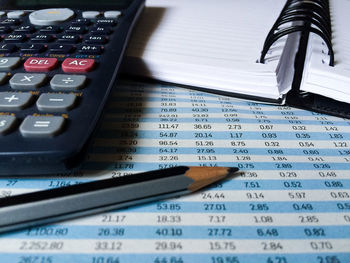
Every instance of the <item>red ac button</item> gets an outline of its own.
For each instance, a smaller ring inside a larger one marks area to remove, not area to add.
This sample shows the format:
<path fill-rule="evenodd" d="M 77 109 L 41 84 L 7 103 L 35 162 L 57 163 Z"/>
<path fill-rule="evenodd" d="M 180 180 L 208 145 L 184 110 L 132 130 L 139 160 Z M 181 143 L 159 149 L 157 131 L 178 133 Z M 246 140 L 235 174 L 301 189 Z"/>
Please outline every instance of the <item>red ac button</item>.
<path fill-rule="evenodd" d="M 24 67 L 27 72 L 46 72 L 50 71 L 54 69 L 57 63 L 57 59 L 55 58 L 40 58 L 32 57 L 28 59 L 27 59 L 25 63 L 24 62 Z"/>
<path fill-rule="evenodd" d="M 92 70 L 93 67 L 95 62 L 94 59 L 79 59 L 71 58 L 67 58 L 63 61 L 62 66 L 62 70 L 67 73 L 84 73 Z"/>

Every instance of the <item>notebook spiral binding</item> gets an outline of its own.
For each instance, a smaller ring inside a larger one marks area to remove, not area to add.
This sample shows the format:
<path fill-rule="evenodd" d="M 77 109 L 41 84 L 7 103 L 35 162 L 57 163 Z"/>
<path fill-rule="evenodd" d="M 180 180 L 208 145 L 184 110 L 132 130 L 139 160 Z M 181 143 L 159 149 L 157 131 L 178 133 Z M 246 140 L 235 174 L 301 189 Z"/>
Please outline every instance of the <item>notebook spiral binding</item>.
<path fill-rule="evenodd" d="M 308 42 L 310 33 L 314 33 L 321 37 L 328 49 L 329 61 L 329 66 L 334 66 L 335 61 L 334 57 L 334 53 L 332 45 L 332 32 L 329 3 L 329 0 L 288 0 L 267 36 L 264 43 L 260 58 L 260 63 L 265 63 L 265 56 L 273 44 L 282 37 L 295 32 L 301 32 L 298 50 L 295 61 L 293 82 L 291 91 L 287 95 L 286 103 L 291 106 L 312 110 L 319 113 L 323 113 L 350 119 L 350 107 L 348 103 L 341 102 L 316 94 L 300 91 Z"/>
<path fill-rule="evenodd" d="M 273 44 L 282 37 L 295 32 L 311 32 L 320 36 L 327 46 L 330 58 L 329 63 L 330 66 L 334 66 L 334 54 L 331 41 L 332 37 L 331 22 L 329 11 L 329 4 L 328 0 L 315 0 L 311 1 L 301 0 L 288 0 L 282 10 L 268 34 L 265 40 L 260 58 L 260 63 L 265 63 L 265 56 Z M 285 24 L 298 21 L 303 22 L 302 25 L 291 25 L 283 28 Z"/>

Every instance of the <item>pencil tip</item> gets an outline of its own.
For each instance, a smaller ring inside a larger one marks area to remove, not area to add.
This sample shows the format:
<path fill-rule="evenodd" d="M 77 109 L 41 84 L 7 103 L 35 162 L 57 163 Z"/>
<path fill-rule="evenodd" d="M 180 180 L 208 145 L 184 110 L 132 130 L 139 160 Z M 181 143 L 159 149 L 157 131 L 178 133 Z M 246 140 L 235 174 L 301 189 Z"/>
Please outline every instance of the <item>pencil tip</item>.
<path fill-rule="evenodd" d="M 185 175 L 190 178 L 194 180 L 194 181 L 188 188 L 189 190 L 194 191 L 195 191 L 206 186 L 224 178 L 239 170 L 238 169 L 237 167 L 190 167 L 190 168 L 186 173 Z"/>
<path fill-rule="evenodd" d="M 229 167 L 228 169 L 228 173 L 231 174 L 236 172 L 240 169 L 239 168 L 235 167 Z"/>

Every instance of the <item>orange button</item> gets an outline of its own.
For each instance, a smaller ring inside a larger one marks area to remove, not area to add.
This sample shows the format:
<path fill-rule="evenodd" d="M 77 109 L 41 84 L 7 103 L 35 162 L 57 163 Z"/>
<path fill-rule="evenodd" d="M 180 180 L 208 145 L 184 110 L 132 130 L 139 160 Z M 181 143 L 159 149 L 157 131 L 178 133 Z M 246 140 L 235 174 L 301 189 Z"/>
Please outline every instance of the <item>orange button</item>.
<path fill-rule="evenodd" d="M 27 59 L 25 63 L 24 62 L 24 67 L 27 72 L 46 72 L 50 71 L 54 69 L 57 63 L 57 59 L 55 58 L 40 58 L 32 57 L 28 59 Z"/>
<path fill-rule="evenodd" d="M 62 65 L 62 69 L 64 72 L 71 73 L 84 73 L 89 71 L 92 70 L 93 67 L 95 62 L 94 59 L 79 59 L 71 58 L 67 58 L 63 61 Z"/>

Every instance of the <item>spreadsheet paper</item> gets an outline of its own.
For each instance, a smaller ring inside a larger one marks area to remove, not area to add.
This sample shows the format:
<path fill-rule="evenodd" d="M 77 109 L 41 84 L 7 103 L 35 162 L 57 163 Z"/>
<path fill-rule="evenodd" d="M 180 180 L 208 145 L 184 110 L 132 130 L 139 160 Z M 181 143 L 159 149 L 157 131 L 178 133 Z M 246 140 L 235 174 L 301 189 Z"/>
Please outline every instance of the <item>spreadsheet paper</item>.
<path fill-rule="evenodd" d="M 198 166 L 238 166 L 240 171 L 237 175 L 194 194 L 82 218 L 0 235 L 0 262 L 37 263 L 121 263 L 126 262 L 177 263 L 195 262 L 208 263 L 286 263 L 297 262 L 320 263 L 350 263 L 350 120 L 338 118 L 284 106 L 267 105 L 191 90 L 170 85 L 124 81 L 117 88 L 113 95 L 87 161 L 82 171 L 71 174 L 62 174 L 52 177 L 30 178 L 0 178 L 0 196 L 4 197 L 32 191 L 55 188 L 95 180 L 181 165 Z"/>

